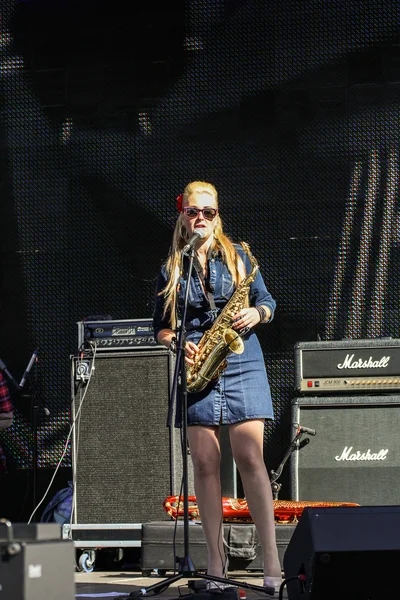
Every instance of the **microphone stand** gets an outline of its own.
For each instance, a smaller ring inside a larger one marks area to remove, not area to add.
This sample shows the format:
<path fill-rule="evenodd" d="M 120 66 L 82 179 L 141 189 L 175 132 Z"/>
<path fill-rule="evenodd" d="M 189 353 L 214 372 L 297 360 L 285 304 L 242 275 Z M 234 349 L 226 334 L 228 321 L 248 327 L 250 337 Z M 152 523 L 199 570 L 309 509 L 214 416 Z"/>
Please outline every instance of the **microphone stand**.
<path fill-rule="evenodd" d="M 282 484 L 277 482 L 282 473 L 284 467 L 287 461 L 290 457 L 293 452 L 301 450 L 305 446 L 310 442 L 310 438 L 306 438 L 300 442 L 302 436 L 304 432 L 299 426 L 295 436 L 291 442 L 284 456 L 282 461 L 276 470 L 277 471 L 271 470 L 270 473 L 270 478 L 272 490 L 273 498 L 274 501 L 278 500 L 278 496 L 282 486 Z"/>
<path fill-rule="evenodd" d="M 50 411 L 45 407 L 38 391 L 37 372 L 35 370 L 35 376 L 33 380 L 31 370 L 37 359 L 38 349 L 33 354 L 19 385 L 19 389 L 21 393 L 21 397 L 25 397 L 31 399 L 31 412 L 33 435 L 32 462 L 33 464 L 32 497 L 32 507 L 34 512 L 36 508 L 37 485 L 38 465 L 38 438 L 39 416 L 41 408 L 46 416 L 50 416 Z M 22 393 L 25 386 L 28 388 L 26 393 Z"/>
<path fill-rule="evenodd" d="M 160 582 L 139 590 L 131 592 L 128 596 L 120 596 L 123 600 L 161 593 L 172 584 L 183 578 L 194 577 L 217 582 L 223 584 L 220 589 L 206 590 L 204 594 L 206 599 L 214 597 L 216 592 L 227 600 L 238 600 L 238 593 L 234 588 L 242 587 L 271 595 L 274 593 L 274 588 L 258 586 L 234 580 L 198 573 L 189 554 L 189 510 L 188 487 L 188 456 L 186 451 L 187 447 L 187 396 L 186 367 L 184 350 L 186 329 L 186 320 L 189 290 L 193 268 L 194 248 L 190 247 L 187 252 L 189 264 L 181 325 L 177 331 L 177 353 L 170 400 L 170 408 L 168 423 L 171 427 L 171 406 L 173 402 L 174 390 L 177 389 L 177 405 L 181 407 L 182 430 L 182 451 L 183 505 L 183 518 L 184 552 L 183 557 L 175 557 L 178 564 L 178 573 Z M 188 596 L 180 595 L 179 599 L 191 598 L 192 594 Z M 198 590 L 195 597 L 200 598 L 201 594 Z"/>

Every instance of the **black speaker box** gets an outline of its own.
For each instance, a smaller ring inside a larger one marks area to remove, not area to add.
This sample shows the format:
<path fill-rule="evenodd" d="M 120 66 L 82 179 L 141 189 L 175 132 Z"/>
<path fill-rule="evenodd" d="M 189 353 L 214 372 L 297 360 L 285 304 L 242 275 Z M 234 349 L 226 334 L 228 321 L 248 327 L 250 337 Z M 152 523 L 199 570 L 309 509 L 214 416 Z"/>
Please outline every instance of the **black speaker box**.
<path fill-rule="evenodd" d="M 13 524 L 3 520 L 0 529 L 0 597 L 6 600 L 41 600 L 45 598 L 61 600 L 73 600 L 75 596 L 74 569 L 74 561 L 75 555 L 73 541 L 61 540 L 61 526 L 54 524 Z"/>
<path fill-rule="evenodd" d="M 90 379 L 80 383 L 75 357 L 72 367 L 74 433 L 73 442 L 74 510 L 74 522 L 87 524 L 140 523 L 153 520 L 169 519 L 163 508 L 163 501 L 167 496 L 179 494 L 182 474 L 182 460 L 180 430 L 167 426 L 168 408 L 172 374 L 171 353 L 161 348 L 150 350 L 137 350 L 130 352 L 102 352 L 89 360 Z M 189 489 L 193 494 L 193 486 L 190 480 Z"/>
<path fill-rule="evenodd" d="M 166 497 L 180 494 L 182 477 L 182 456 L 181 429 L 167 427 L 169 400 L 174 367 L 174 356 L 162 346 L 149 350 L 102 352 L 93 357 L 72 357 L 71 379 L 72 387 L 72 415 L 75 422 L 72 447 L 74 488 L 74 524 L 89 524 L 141 523 L 170 519 L 163 508 L 163 502 Z M 221 468 L 223 495 L 234 496 L 236 469 L 230 452 L 228 436 L 225 430 L 220 441 L 224 457 Z M 188 487 L 190 495 L 194 495 L 192 460 L 188 454 Z"/>
<path fill-rule="evenodd" d="M 286 578 L 301 576 L 305 581 L 295 579 L 287 583 L 289 600 L 380 600 L 399 597 L 399 583 L 396 574 L 400 558 L 400 506 L 367 507 L 305 508 L 286 549 L 283 561 Z"/>
<path fill-rule="evenodd" d="M 309 444 L 291 454 L 291 498 L 295 500 L 310 501 L 337 501 L 352 502 L 363 505 L 394 505 L 399 503 L 400 487 L 400 396 L 381 396 L 302 397 L 294 399 L 292 403 L 292 421 L 294 429 L 299 424 L 316 430 L 316 436 L 308 436 Z"/>

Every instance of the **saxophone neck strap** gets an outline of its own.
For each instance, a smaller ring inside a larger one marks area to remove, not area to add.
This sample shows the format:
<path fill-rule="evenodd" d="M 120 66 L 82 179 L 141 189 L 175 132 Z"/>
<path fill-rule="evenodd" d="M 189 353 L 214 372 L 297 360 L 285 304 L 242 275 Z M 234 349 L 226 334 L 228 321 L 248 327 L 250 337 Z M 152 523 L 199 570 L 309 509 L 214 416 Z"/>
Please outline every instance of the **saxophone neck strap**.
<path fill-rule="evenodd" d="M 196 254 L 195 253 L 193 260 L 193 265 L 201 281 L 204 290 L 207 296 L 210 306 L 213 311 L 216 311 L 216 307 L 214 297 L 212 293 L 210 288 L 209 279 L 206 280 L 203 269 L 200 263 Z M 207 260 L 210 258 L 207 256 Z"/>

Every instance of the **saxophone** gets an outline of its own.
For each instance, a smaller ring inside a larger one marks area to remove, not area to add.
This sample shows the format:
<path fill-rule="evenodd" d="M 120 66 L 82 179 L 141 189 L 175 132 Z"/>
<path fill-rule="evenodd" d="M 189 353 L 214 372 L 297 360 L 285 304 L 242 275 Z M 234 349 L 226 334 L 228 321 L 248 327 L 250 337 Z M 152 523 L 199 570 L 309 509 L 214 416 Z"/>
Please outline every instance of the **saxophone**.
<path fill-rule="evenodd" d="M 241 242 L 241 246 L 250 259 L 251 265 L 251 271 L 238 286 L 210 329 L 205 332 L 198 345 L 199 349 L 194 365 L 187 365 L 186 372 L 188 392 L 198 392 L 203 390 L 210 381 L 217 378 L 227 365 L 226 357 L 232 353 L 241 354 L 244 350 L 244 343 L 238 332 L 232 329 L 233 316 L 245 306 L 251 284 L 255 279 L 259 267 L 257 261 L 251 253 L 248 243 Z"/>

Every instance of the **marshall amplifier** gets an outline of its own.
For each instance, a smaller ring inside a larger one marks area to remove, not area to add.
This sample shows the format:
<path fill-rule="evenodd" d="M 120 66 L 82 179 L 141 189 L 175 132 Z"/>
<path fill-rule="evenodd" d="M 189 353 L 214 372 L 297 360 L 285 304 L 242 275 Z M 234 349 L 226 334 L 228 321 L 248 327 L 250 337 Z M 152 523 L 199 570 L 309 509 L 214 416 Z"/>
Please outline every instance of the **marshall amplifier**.
<path fill-rule="evenodd" d="M 295 345 L 295 391 L 312 394 L 345 392 L 354 393 L 392 391 L 400 390 L 400 340 L 388 338 L 375 339 L 308 342 L 300 342 Z"/>
<path fill-rule="evenodd" d="M 140 349 L 150 349 L 154 348 L 159 350 L 161 346 L 155 341 L 153 326 L 151 317 L 146 319 L 110 320 L 88 321 L 81 321 L 77 323 L 78 327 L 78 349 L 80 352 L 85 350 L 108 351 L 121 351 Z"/>
<path fill-rule="evenodd" d="M 292 402 L 292 423 L 295 430 L 300 426 L 315 430 L 315 435 L 308 438 L 309 442 L 294 451 L 290 458 L 291 482 L 291 499 L 303 501 L 328 501 L 353 502 L 362 505 L 399 505 L 400 493 L 400 396 L 354 396 L 348 395 L 335 397 L 307 397 L 295 398 Z"/>

